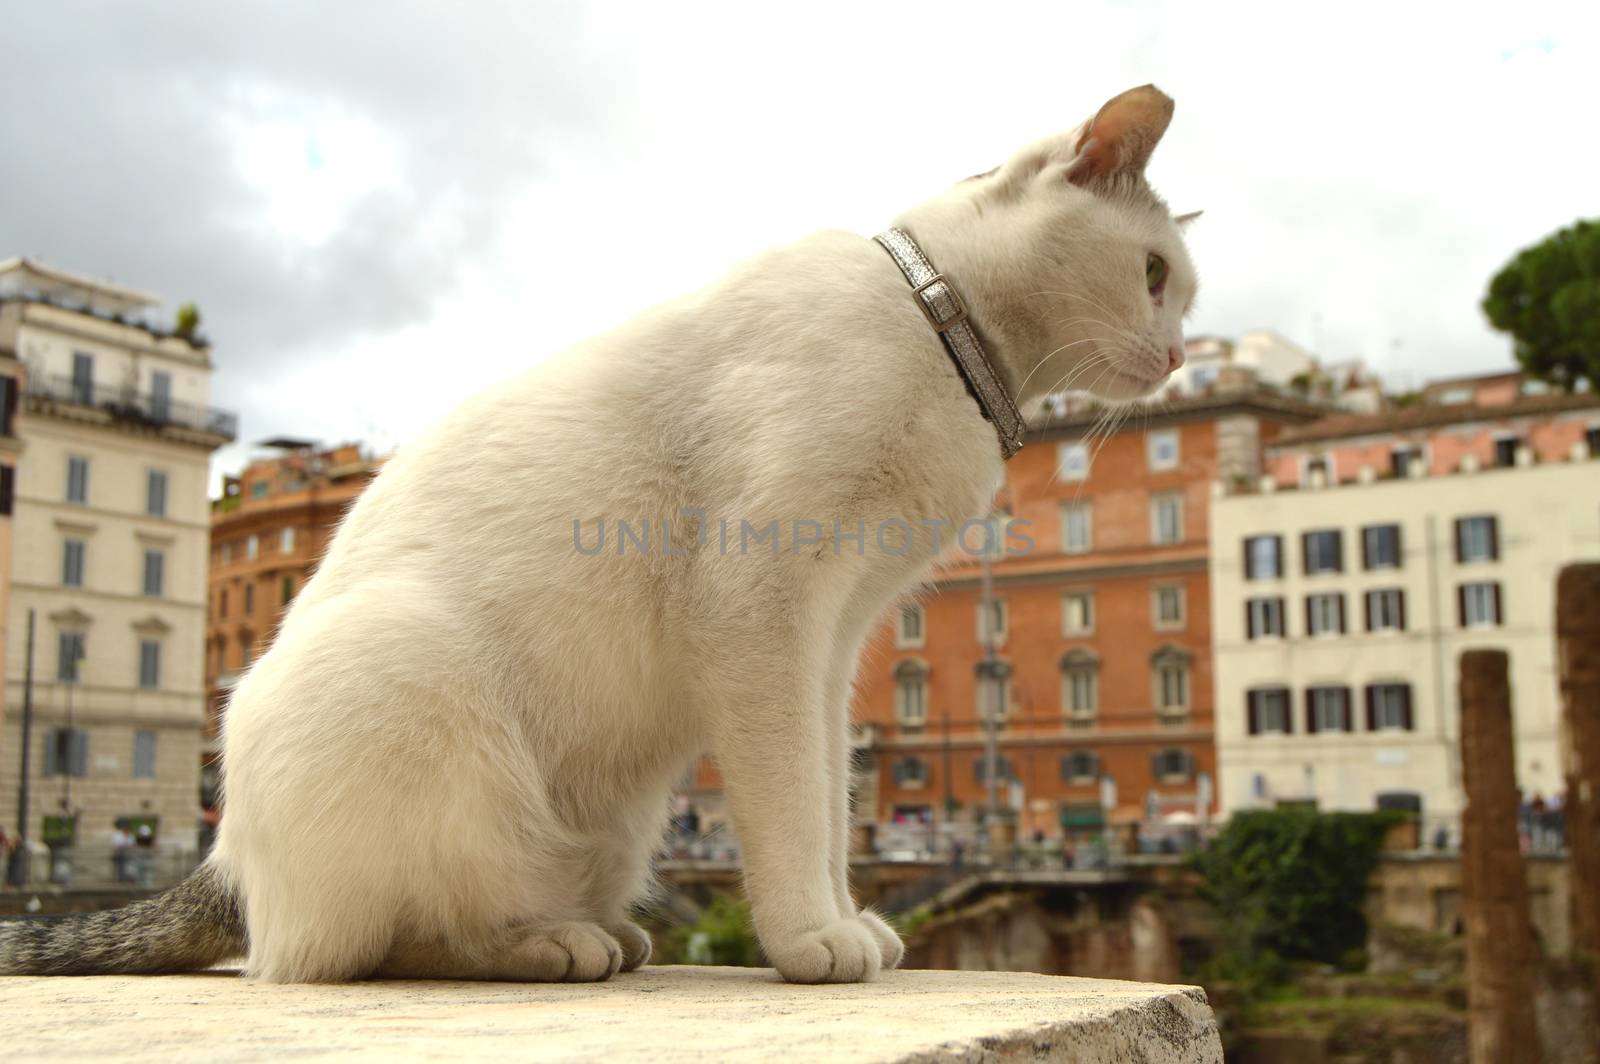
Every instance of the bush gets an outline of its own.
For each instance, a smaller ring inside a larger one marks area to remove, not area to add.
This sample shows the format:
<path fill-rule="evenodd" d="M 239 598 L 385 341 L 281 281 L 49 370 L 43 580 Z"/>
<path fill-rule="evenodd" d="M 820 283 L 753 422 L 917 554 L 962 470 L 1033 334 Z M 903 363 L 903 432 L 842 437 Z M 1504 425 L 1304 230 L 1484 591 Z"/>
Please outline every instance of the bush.
<path fill-rule="evenodd" d="M 664 938 L 662 963 L 680 963 L 756 967 L 763 965 L 758 942 L 752 928 L 749 905 L 744 901 L 720 895 L 703 911 L 694 923 L 673 928 Z"/>
<path fill-rule="evenodd" d="M 1403 813 L 1321 814 L 1309 808 L 1237 812 L 1210 847 L 1196 856 L 1193 863 L 1204 881 L 1204 893 L 1217 909 L 1222 932 L 1222 945 L 1209 975 L 1259 989 L 1286 979 L 1290 962 L 1348 963 L 1364 947 L 1366 936 L 1364 909 L 1368 880 L 1377 863 L 1383 836 Z"/>

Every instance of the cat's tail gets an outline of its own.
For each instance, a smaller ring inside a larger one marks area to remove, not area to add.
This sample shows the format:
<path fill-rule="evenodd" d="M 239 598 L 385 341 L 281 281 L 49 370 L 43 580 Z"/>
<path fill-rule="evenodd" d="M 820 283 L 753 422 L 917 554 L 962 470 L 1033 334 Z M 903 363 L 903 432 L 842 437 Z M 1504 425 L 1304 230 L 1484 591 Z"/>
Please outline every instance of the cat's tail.
<path fill-rule="evenodd" d="M 245 953 L 246 937 L 237 897 L 218 869 L 207 862 L 176 886 L 156 896 L 114 910 L 54 917 L 37 917 L 0 922 L 0 975 L 156 974 L 198 970 Z"/>

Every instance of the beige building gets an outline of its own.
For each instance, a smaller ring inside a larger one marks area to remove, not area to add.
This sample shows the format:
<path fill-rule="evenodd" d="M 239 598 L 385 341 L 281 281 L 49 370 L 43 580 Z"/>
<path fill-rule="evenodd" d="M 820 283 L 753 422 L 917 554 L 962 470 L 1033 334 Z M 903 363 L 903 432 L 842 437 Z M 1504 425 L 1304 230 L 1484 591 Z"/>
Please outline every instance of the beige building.
<path fill-rule="evenodd" d="M 235 436 L 234 417 L 208 407 L 212 367 L 209 345 L 191 329 L 181 333 L 152 323 L 157 297 L 17 259 L 0 262 L 0 348 L 14 352 L 24 374 L 15 430 L 25 450 L 17 468 L 6 654 L 4 739 L 0 747 L 0 803 L 8 832 L 16 832 L 21 712 L 28 661 L 26 636 L 30 611 L 35 616 L 29 836 L 50 846 L 54 875 L 75 864 L 75 881 L 111 876 L 113 843 L 135 839 L 140 857 L 193 853 L 199 809 L 199 754 L 205 714 L 204 658 L 209 520 L 208 471 L 211 452 Z"/>
<path fill-rule="evenodd" d="M 1225 811 L 1309 799 L 1330 810 L 1366 810 L 1379 806 L 1420 809 L 1430 842 L 1442 830 L 1450 839 L 1463 804 L 1458 761 L 1457 657 L 1467 647 L 1499 647 L 1510 653 L 1518 780 L 1526 795 L 1561 793 L 1559 706 L 1553 627 L 1554 589 L 1558 569 L 1575 560 L 1600 560 L 1600 464 L 1589 454 L 1600 423 L 1600 400 L 1563 402 L 1558 410 L 1463 410 L 1450 424 L 1423 424 L 1418 417 L 1337 418 L 1285 434 L 1273 449 L 1282 473 L 1218 496 L 1212 505 L 1211 546 L 1220 798 Z M 1422 459 L 1379 465 L 1391 452 L 1457 459 L 1448 468 Z M 1501 437 L 1512 440 L 1506 463 L 1488 461 Z M 1299 478 L 1308 456 L 1316 469 Z"/>

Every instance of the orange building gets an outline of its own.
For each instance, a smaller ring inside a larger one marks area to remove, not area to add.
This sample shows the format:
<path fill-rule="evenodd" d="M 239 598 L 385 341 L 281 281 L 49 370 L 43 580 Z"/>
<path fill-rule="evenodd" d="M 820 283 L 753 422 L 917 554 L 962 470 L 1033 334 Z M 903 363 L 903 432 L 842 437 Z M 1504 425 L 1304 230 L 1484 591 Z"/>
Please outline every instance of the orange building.
<path fill-rule="evenodd" d="M 220 722 L 226 697 L 240 674 L 269 645 L 285 610 L 312 574 L 344 513 L 375 475 L 380 464 L 352 443 L 322 450 L 310 441 L 282 438 L 263 442 L 274 454 L 252 462 L 238 476 L 225 478 L 223 495 L 212 504 L 206 672 L 208 700 L 203 788 L 207 808 L 214 804 Z"/>
<path fill-rule="evenodd" d="M 985 713 L 999 701 L 999 805 L 1016 810 L 1022 835 L 1075 836 L 1144 821 L 1186 823 L 1215 811 L 1210 599 L 1207 574 L 1209 505 L 1216 482 L 1254 482 L 1262 473 L 1262 449 L 1284 429 L 1327 413 L 1324 408 L 1260 388 L 1248 373 L 1236 372 L 1200 396 L 1179 398 L 1138 411 L 1104 442 L 1093 438 L 1099 411 L 1089 409 L 1035 425 L 1023 450 L 1008 463 L 999 505 L 1008 516 L 1009 553 L 991 562 L 991 612 L 982 610 L 983 563 L 968 555 L 940 570 L 927 597 L 890 620 L 872 641 L 858 676 L 855 721 L 871 735 L 878 822 L 928 823 L 968 820 L 987 805 Z M 989 626 L 994 629 L 994 666 L 984 667 Z"/>

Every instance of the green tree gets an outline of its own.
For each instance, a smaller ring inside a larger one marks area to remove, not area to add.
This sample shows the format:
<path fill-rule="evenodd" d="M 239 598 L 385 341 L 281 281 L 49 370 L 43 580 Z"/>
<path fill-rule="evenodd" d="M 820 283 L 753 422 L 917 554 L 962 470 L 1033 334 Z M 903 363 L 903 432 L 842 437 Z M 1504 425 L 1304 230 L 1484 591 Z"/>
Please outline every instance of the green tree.
<path fill-rule="evenodd" d="M 1225 830 L 1193 861 L 1204 882 L 1204 892 L 1218 912 L 1223 942 L 1214 966 L 1217 976 L 1244 981 L 1273 982 L 1283 978 L 1287 961 L 1342 962 L 1365 944 L 1366 924 L 1363 911 L 1369 878 L 1377 862 L 1383 837 L 1399 813 L 1319 813 L 1312 809 L 1286 808 L 1235 812 Z"/>
<path fill-rule="evenodd" d="M 1570 390 L 1583 380 L 1600 390 L 1600 220 L 1582 220 L 1517 253 L 1492 279 L 1481 306 L 1492 325 L 1514 337 L 1516 358 L 1526 372 Z"/>

